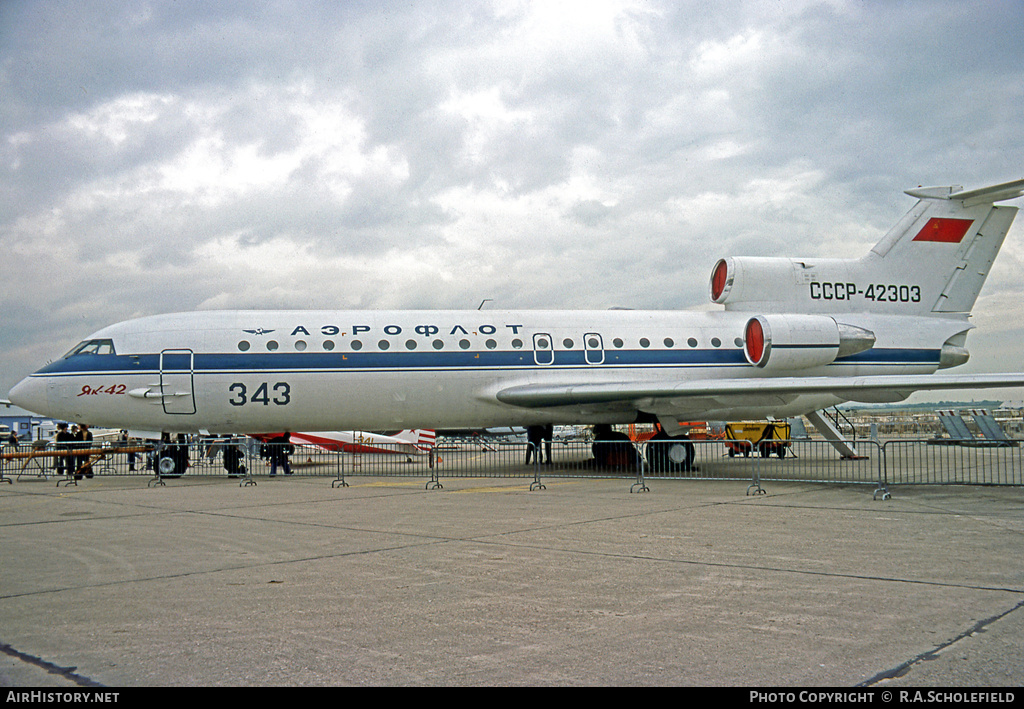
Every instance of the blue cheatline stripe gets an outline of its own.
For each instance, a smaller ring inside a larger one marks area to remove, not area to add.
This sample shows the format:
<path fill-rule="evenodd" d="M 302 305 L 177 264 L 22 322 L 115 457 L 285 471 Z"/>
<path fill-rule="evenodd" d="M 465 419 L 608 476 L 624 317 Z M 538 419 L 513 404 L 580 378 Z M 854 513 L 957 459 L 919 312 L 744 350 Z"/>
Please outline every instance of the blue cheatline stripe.
<path fill-rule="evenodd" d="M 265 372 L 386 371 L 418 370 L 449 371 L 463 370 L 577 368 L 688 367 L 710 367 L 749 366 L 741 350 L 725 350 L 605 350 L 603 364 L 589 364 L 584 351 L 555 351 L 553 364 L 538 365 L 533 358 L 533 351 L 401 352 L 290 353 L 227 353 L 163 354 L 163 372 L 188 371 L 190 364 L 196 373 Z M 36 374 L 58 376 L 89 374 L 143 374 L 161 371 L 161 354 L 129 355 L 96 355 L 82 354 L 56 361 L 39 370 Z M 869 351 L 837 360 L 834 365 L 938 365 L 939 349 L 884 349 Z"/>

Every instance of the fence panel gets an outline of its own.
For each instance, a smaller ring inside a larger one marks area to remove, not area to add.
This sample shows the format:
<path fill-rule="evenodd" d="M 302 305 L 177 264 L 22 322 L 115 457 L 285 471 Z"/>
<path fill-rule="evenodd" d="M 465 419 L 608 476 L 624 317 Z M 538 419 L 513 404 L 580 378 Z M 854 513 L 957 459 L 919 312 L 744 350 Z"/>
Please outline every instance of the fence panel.
<path fill-rule="evenodd" d="M 917 439 L 913 440 L 889 440 L 884 445 L 886 483 L 891 484 L 966 484 L 1024 486 L 1024 467 L 1020 448 L 1016 443 L 975 445 L 947 444 L 938 439 Z"/>

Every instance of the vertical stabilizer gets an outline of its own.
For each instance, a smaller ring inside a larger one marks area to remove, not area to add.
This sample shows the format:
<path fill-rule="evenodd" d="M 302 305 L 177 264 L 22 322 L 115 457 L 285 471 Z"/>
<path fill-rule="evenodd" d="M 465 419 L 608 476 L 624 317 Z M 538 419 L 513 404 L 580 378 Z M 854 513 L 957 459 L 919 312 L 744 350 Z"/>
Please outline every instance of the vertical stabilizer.
<path fill-rule="evenodd" d="M 995 202 L 1024 195 L 1024 179 L 965 192 L 960 186 L 917 188 L 906 192 L 920 200 L 862 259 L 731 257 L 720 260 L 714 267 L 709 285 L 711 300 L 733 310 L 774 313 L 835 314 L 858 312 L 903 315 L 932 315 L 969 314 L 1017 212 L 1017 207 L 995 206 Z"/>
<path fill-rule="evenodd" d="M 1019 197 L 1024 191 L 1024 180 L 964 192 L 961 187 L 921 188 L 906 191 L 921 200 L 872 250 L 862 263 L 865 277 L 878 279 L 872 294 L 878 300 L 878 285 L 884 286 L 881 302 L 899 301 L 902 295 L 899 289 L 905 286 L 917 313 L 970 313 L 1017 211 L 1017 207 L 995 206 L 995 201 Z"/>

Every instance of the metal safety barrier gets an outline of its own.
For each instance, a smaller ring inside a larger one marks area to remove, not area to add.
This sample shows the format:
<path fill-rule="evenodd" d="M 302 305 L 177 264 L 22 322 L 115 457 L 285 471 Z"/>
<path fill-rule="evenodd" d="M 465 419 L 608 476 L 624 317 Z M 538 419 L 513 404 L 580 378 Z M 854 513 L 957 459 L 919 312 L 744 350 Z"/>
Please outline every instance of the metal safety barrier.
<path fill-rule="evenodd" d="M 525 442 L 441 440 L 433 446 L 419 449 L 385 443 L 363 449 L 329 450 L 316 446 L 261 442 L 248 437 L 234 436 L 148 444 L 121 445 L 105 443 L 87 450 L 67 451 L 37 447 L 4 448 L 0 481 L 11 482 L 11 477 L 56 477 L 59 483 L 73 484 L 78 477 L 62 459 L 70 456 L 80 464 L 91 455 L 89 475 L 149 475 L 151 485 L 183 477 L 220 476 L 238 479 L 240 485 L 252 485 L 262 478 L 297 476 L 330 478 L 333 486 L 347 486 L 351 477 L 403 477 L 424 479 L 427 489 L 442 488 L 444 479 L 479 477 L 524 479 L 532 490 L 544 488 L 544 478 L 620 478 L 629 482 L 631 491 L 645 491 L 654 480 L 709 480 L 746 482 L 748 494 L 762 494 L 766 482 L 779 481 L 874 485 L 876 496 L 888 497 L 890 485 L 935 484 L 1024 485 L 1024 457 L 1016 441 L 980 445 L 956 445 L 940 439 L 894 439 L 882 443 L 870 440 L 856 442 L 858 455 L 842 457 L 828 441 L 808 439 L 756 442 L 711 440 L 588 441 L 582 440 L 553 441 L 536 447 Z"/>
<path fill-rule="evenodd" d="M 900 440 L 888 440 L 882 447 L 885 463 L 883 470 L 885 483 L 895 485 L 918 484 L 962 484 L 1019 486 L 1024 485 L 1024 461 L 1020 447 L 1016 441 L 997 442 L 979 441 L 969 443 L 951 442 L 945 439 L 932 439 Z"/>

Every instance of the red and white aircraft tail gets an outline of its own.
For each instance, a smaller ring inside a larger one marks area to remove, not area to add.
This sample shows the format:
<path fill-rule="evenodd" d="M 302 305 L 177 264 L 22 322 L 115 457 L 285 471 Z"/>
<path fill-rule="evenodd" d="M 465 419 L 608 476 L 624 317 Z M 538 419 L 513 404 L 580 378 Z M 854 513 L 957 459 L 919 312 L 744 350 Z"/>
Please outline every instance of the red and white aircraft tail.
<path fill-rule="evenodd" d="M 960 186 L 918 188 L 905 191 L 920 200 L 863 258 L 830 258 L 733 257 L 721 259 L 714 268 L 710 282 L 711 300 L 728 310 L 831 315 L 859 312 L 892 315 L 947 317 L 970 312 L 1016 214 L 1017 207 L 995 206 L 996 202 L 1024 195 L 1024 179 L 966 191 Z"/>
<path fill-rule="evenodd" d="M 407 429 L 391 435 L 361 431 L 294 432 L 290 434 L 291 443 L 298 445 L 312 445 L 329 451 L 355 453 L 386 454 L 400 454 L 421 456 L 427 455 L 434 444 L 437 435 L 431 429 Z M 270 434 L 257 436 L 263 441 L 281 434 Z"/>

